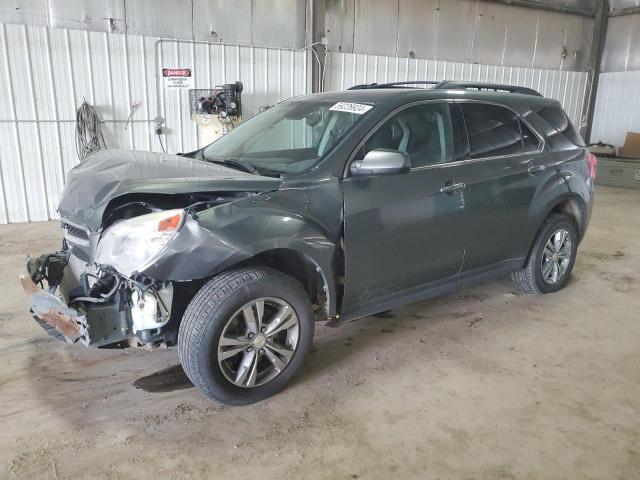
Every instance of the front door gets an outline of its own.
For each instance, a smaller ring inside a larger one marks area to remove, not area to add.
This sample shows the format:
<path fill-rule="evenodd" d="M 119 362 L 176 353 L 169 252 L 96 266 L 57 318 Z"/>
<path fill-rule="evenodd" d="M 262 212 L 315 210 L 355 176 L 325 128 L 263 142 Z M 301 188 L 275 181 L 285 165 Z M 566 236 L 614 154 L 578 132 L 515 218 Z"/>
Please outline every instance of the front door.
<path fill-rule="evenodd" d="M 379 307 L 440 280 L 454 278 L 460 271 L 466 239 L 466 207 L 462 180 L 465 164 L 466 137 L 458 115 L 452 115 L 449 104 L 444 102 L 427 102 L 407 107 L 397 113 L 379 127 L 364 143 L 353 160 L 362 159 L 367 152 L 377 148 L 392 149 L 408 153 L 413 166 L 409 173 L 366 177 L 348 176 L 343 182 L 345 209 L 345 289 L 343 303 L 343 315 L 347 317 L 363 315 L 377 311 Z"/>

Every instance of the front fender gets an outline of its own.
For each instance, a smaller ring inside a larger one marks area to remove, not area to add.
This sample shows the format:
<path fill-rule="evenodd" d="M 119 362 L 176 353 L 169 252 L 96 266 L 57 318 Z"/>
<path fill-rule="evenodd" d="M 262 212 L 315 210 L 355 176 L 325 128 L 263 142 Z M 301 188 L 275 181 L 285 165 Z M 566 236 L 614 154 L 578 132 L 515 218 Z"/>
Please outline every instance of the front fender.
<path fill-rule="evenodd" d="M 199 213 L 196 218 L 188 216 L 180 232 L 157 261 L 141 273 L 150 278 L 161 281 L 188 281 L 212 276 L 242 261 L 269 250 L 278 249 L 290 249 L 299 252 L 316 265 L 324 279 L 329 295 L 335 299 L 335 285 L 334 256 L 339 242 L 341 218 L 340 204 L 332 205 L 324 201 L 324 216 L 315 216 L 310 199 L 315 194 L 310 190 L 280 191 L 246 198 L 215 207 Z M 326 216 L 326 211 L 334 212 L 332 216 Z"/>

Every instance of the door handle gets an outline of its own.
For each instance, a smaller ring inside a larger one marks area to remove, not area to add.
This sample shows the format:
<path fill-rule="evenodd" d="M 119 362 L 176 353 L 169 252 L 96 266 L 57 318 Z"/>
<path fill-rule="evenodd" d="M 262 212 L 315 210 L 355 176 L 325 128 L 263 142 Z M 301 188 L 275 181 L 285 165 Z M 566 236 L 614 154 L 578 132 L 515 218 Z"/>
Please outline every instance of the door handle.
<path fill-rule="evenodd" d="M 528 173 L 533 174 L 537 174 L 542 172 L 546 170 L 546 166 L 543 164 L 539 164 L 535 165 L 530 165 L 528 168 Z"/>
<path fill-rule="evenodd" d="M 441 186 L 440 192 L 443 193 L 452 194 L 465 189 L 467 184 L 463 183 L 453 183 L 449 182 L 442 187 Z"/>

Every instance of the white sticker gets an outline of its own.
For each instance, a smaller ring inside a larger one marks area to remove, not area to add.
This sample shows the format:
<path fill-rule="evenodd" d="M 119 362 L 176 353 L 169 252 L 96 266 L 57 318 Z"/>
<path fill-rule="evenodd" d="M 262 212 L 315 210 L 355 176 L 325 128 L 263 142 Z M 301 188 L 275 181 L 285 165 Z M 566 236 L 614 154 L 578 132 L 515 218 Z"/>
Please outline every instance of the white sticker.
<path fill-rule="evenodd" d="M 187 68 L 163 68 L 162 70 L 165 88 L 170 89 L 194 89 L 194 81 L 191 69 Z"/>
<path fill-rule="evenodd" d="M 360 115 L 365 113 L 369 111 L 374 106 L 363 104 L 354 103 L 346 102 L 339 102 L 332 106 L 329 110 L 334 111 L 338 111 L 352 113 Z"/>

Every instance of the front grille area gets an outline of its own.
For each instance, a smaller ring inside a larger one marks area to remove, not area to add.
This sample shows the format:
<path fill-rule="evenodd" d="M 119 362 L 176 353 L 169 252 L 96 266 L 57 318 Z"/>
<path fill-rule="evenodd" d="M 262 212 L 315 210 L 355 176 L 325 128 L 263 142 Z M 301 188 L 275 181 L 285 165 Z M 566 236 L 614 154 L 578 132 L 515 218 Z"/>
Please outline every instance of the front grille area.
<path fill-rule="evenodd" d="M 83 260 L 74 254 L 72 253 L 69 257 L 68 265 L 73 275 L 74 279 L 78 282 L 82 273 L 85 272 L 95 275 L 96 273 L 96 269 L 95 265 L 89 265 L 88 262 Z"/>
<path fill-rule="evenodd" d="M 89 239 L 88 232 L 82 228 L 76 227 L 67 223 L 62 220 L 62 226 L 66 231 L 68 235 L 82 240 L 88 241 Z"/>

